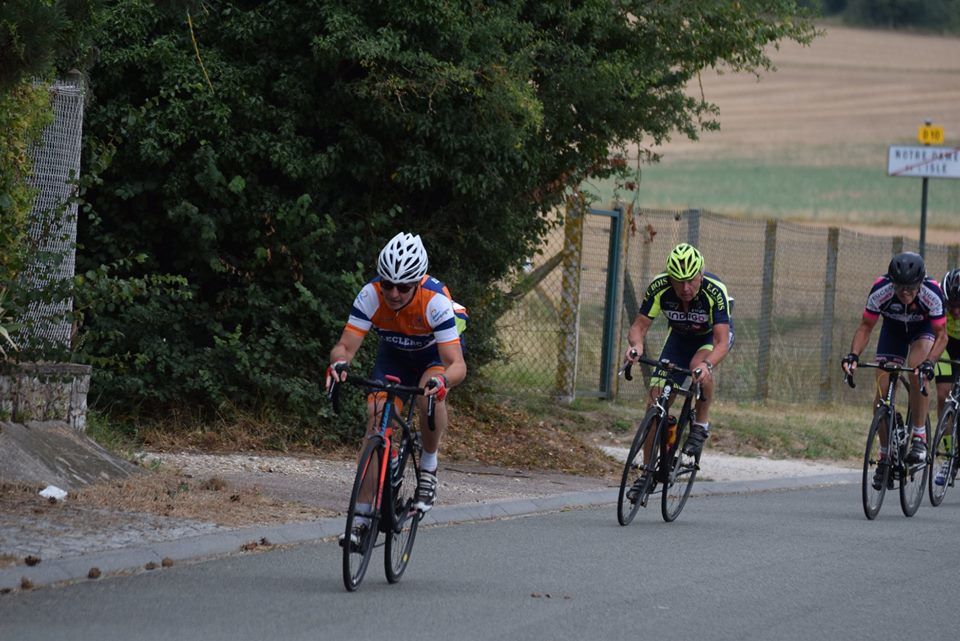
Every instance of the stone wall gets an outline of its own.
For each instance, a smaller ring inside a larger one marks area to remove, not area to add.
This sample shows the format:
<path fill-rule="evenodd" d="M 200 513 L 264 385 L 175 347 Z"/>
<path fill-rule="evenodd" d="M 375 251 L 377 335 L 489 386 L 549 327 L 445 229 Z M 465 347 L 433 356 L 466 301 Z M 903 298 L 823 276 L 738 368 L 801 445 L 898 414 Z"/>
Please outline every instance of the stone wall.
<path fill-rule="evenodd" d="M 8 363 L 0 367 L 0 420 L 21 423 L 32 421 L 64 421 L 77 431 L 86 431 L 87 394 L 89 389 L 91 366 L 68 363 Z"/>

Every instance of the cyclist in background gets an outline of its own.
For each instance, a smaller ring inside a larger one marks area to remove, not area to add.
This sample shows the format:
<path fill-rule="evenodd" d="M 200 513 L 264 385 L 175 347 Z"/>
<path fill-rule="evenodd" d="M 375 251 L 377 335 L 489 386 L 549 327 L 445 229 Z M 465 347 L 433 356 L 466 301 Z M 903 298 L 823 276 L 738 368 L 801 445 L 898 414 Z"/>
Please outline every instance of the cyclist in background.
<path fill-rule="evenodd" d="M 682 242 L 669 253 L 665 272 L 655 276 L 647 289 L 638 314 L 628 333 L 629 346 L 624 359 L 635 363 L 643 353 L 644 339 L 655 318 L 661 314 L 667 318 L 669 332 L 659 357 L 696 372 L 704 397 L 696 402 L 696 419 L 682 450 L 689 455 L 698 456 L 709 433 L 709 412 L 714 390 L 713 371 L 727 354 L 734 341 L 730 304 L 726 286 L 716 275 L 704 271 L 704 259 L 698 248 Z M 656 400 L 665 381 L 665 373 L 659 368 L 654 375 L 649 393 L 648 406 Z M 644 446 L 648 452 L 652 442 Z"/>
<path fill-rule="evenodd" d="M 926 460 L 926 431 L 925 424 L 929 407 L 929 398 L 921 394 L 919 388 L 919 376 L 923 375 L 930 381 L 934 376 L 934 362 L 939 358 L 947 343 L 945 324 L 944 296 L 939 284 L 926 276 L 924 260 L 920 255 L 912 252 L 904 252 L 894 256 L 889 263 L 887 273 L 876 280 L 870 291 L 860 324 L 854 334 L 849 354 L 842 359 L 841 366 L 845 373 L 852 375 L 874 327 L 882 315 L 883 319 L 876 351 L 876 360 L 915 368 L 910 377 L 909 404 L 912 422 L 912 444 L 906 458 L 907 463 L 920 463 Z M 880 390 L 886 389 L 888 373 L 878 370 L 875 404 L 879 402 Z M 885 432 L 881 431 L 880 463 L 888 456 Z M 873 486 L 879 490 L 882 483 L 883 467 L 878 464 Z"/>
<path fill-rule="evenodd" d="M 960 358 L 960 269 L 953 269 L 946 273 L 942 282 L 942 288 L 946 302 L 946 311 L 945 318 L 947 338 L 947 345 L 944 354 L 947 358 L 954 359 Z M 952 365 L 948 363 L 939 362 L 936 367 L 937 399 L 938 418 L 942 415 L 946 398 L 952 387 L 954 371 Z M 951 462 L 945 461 L 941 470 L 935 470 L 935 484 L 943 486 L 946 482 L 946 476 Z M 944 447 L 950 448 L 950 436 L 944 436 Z"/>
<path fill-rule="evenodd" d="M 417 398 L 423 443 L 420 478 L 414 507 L 424 512 L 431 510 L 436 497 L 439 442 L 449 420 L 445 400 L 448 390 L 464 381 L 467 372 L 459 334 L 465 324 L 466 310 L 452 301 L 449 291 L 443 283 L 427 274 L 428 257 L 420 237 L 401 232 L 389 241 L 379 254 L 376 277 L 364 285 L 356 297 L 346 325 L 338 342 L 331 350 L 325 385 L 329 391 L 335 377 L 341 382 L 346 380 L 348 368 L 371 326 L 376 329 L 381 340 L 370 378 L 384 380 L 387 373 L 399 377 L 403 385 L 428 388 L 425 395 Z M 368 395 L 368 415 L 367 434 L 372 434 L 379 422 L 378 409 L 382 407 L 384 391 Z M 435 396 L 434 418 L 435 430 L 427 429 L 426 396 Z M 370 509 L 370 503 L 357 505 L 360 511 Z M 363 490 L 372 498 L 374 487 Z"/>

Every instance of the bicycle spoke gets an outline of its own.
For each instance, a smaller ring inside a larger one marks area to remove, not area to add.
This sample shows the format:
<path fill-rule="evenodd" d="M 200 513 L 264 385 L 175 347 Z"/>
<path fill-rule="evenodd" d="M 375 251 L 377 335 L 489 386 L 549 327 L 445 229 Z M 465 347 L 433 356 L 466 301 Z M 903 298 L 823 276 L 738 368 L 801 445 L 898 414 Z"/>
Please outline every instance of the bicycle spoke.
<path fill-rule="evenodd" d="M 661 512 L 663 519 L 667 522 L 671 522 L 678 517 L 686 502 L 696 477 L 698 466 L 697 457 L 688 455 L 682 452 L 682 445 L 689 428 L 689 424 L 682 427 L 678 426 L 672 461 L 673 465 L 669 477 L 669 482 L 665 484 L 661 500 Z M 685 419 L 683 423 L 689 423 Z"/>
<path fill-rule="evenodd" d="M 953 478 L 956 472 L 955 450 L 956 446 L 954 434 L 957 409 L 952 402 L 948 402 L 940 419 L 939 417 L 937 430 L 930 450 L 931 458 L 928 482 L 930 503 L 934 506 L 939 506 L 944 499 L 947 489 L 953 485 Z"/>
<path fill-rule="evenodd" d="M 420 518 L 419 513 L 412 508 L 419 479 L 416 462 L 419 458 L 419 452 L 411 453 L 410 448 L 417 448 L 412 440 L 408 440 L 398 461 L 391 489 L 393 508 L 391 527 L 386 536 L 384 557 L 386 577 L 391 584 L 399 581 L 407 567 L 415 539 Z"/>
<path fill-rule="evenodd" d="M 360 512 L 358 505 L 364 503 L 362 495 L 365 483 L 375 488 L 381 452 L 378 441 L 370 441 L 366 446 L 359 460 L 347 516 L 344 536 L 340 543 L 343 549 L 343 582 L 348 591 L 355 591 L 362 581 L 370 561 L 378 537 L 379 520 L 376 501 L 366 514 Z"/>
<path fill-rule="evenodd" d="M 890 465 L 885 461 L 881 462 L 880 447 L 880 430 L 887 430 L 886 408 L 877 408 L 868 433 L 864 458 L 862 482 L 862 496 L 864 512 L 868 519 L 874 519 L 879 513 L 885 493 L 890 481 Z"/>
<path fill-rule="evenodd" d="M 644 455 L 643 444 L 661 416 L 656 410 L 651 408 L 645 415 L 638 428 L 624 465 L 618 497 L 618 522 L 622 525 L 628 525 L 633 519 L 641 506 L 645 504 L 647 496 L 652 489 L 651 484 L 652 474 L 646 474 L 649 464 Z"/>
<path fill-rule="evenodd" d="M 904 464 L 901 472 L 900 489 L 900 501 L 902 510 L 905 516 L 913 516 L 920 506 L 927 483 L 928 474 L 930 466 L 925 462 L 917 464 Z M 929 419 L 926 426 L 926 433 L 931 434 Z M 909 440 L 905 449 L 909 450 Z"/>

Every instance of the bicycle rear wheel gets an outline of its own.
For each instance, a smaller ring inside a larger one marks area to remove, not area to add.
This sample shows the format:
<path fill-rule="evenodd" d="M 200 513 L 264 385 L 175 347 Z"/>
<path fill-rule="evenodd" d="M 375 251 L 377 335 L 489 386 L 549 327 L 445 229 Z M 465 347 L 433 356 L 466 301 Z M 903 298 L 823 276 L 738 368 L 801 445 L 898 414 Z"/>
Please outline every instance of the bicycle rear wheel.
<path fill-rule="evenodd" d="M 681 420 L 676 433 L 676 439 L 671 448 L 672 453 L 668 479 L 664 483 L 664 487 L 661 499 L 661 511 L 664 521 L 671 522 L 677 518 L 682 510 L 690 493 L 697 474 L 699 457 L 683 453 L 682 446 L 686 435 L 690 427 L 689 412 Z"/>
<path fill-rule="evenodd" d="M 950 402 L 945 405 L 943 414 L 939 417 L 936 435 L 932 442 L 930 471 L 928 476 L 929 498 L 932 506 L 939 506 L 942 502 L 947 490 L 953 483 L 953 477 L 956 471 L 955 466 L 956 441 L 955 424 L 957 416 L 957 408 Z M 937 485 L 937 481 L 941 476 L 943 481 L 942 485 Z"/>
<path fill-rule="evenodd" d="M 644 457 L 644 450 L 643 445 L 649 433 L 656 432 L 655 428 L 660 418 L 660 413 L 654 408 L 649 408 L 640 423 L 624 465 L 618 497 L 618 522 L 623 526 L 628 525 L 633 519 L 652 488 L 655 468 Z M 651 453 L 651 460 L 656 461 L 656 443 Z M 649 470 L 650 474 L 644 474 Z"/>
<path fill-rule="evenodd" d="M 403 441 L 398 456 L 396 469 L 392 470 L 391 495 L 393 510 L 390 526 L 386 536 L 384 560 L 386 577 L 391 584 L 400 580 L 409 562 L 421 515 L 413 508 L 419 477 L 417 463 L 420 457 L 420 446 L 417 439 L 412 438 Z"/>
<path fill-rule="evenodd" d="M 887 418 L 887 411 L 885 407 L 880 407 L 876 409 L 868 434 L 864 458 L 862 484 L 862 497 L 863 507 L 866 518 L 873 520 L 879 513 L 889 481 L 890 465 L 885 461 L 881 461 L 880 452 L 880 430 L 889 435 L 889 422 Z M 875 479 L 879 482 L 879 487 L 874 487 Z"/>
<path fill-rule="evenodd" d="M 910 447 L 909 440 L 900 456 L 902 466 L 900 484 L 900 501 L 902 510 L 905 516 L 910 517 L 914 515 L 922 502 L 924 491 L 927 486 L 928 474 L 930 469 L 929 462 L 929 451 L 926 463 L 910 464 L 905 462 L 905 457 Z M 926 434 L 931 433 L 928 417 L 926 428 Z"/>
<path fill-rule="evenodd" d="M 344 539 L 340 542 L 343 549 L 343 559 L 342 572 L 344 585 L 349 592 L 358 588 L 364 577 L 373 552 L 378 534 L 379 522 L 379 492 L 374 492 L 374 502 L 367 513 L 360 513 L 357 506 L 361 501 L 360 495 L 365 479 L 370 478 L 375 488 L 379 472 L 382 440 L 372 439 L 367 442 L 360 457 L 348 509 Z M 364 527 L 364 519 L 368 519 Z"/>

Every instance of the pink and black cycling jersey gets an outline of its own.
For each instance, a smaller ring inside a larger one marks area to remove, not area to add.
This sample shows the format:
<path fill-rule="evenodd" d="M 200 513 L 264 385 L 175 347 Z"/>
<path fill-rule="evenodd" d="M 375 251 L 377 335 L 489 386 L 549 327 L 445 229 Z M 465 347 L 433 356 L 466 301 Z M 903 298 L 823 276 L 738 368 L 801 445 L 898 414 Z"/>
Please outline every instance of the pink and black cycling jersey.
<path fill-rule="evenodd" d="M 896 295 L 893 282 L 886 276 L 881 276 L 874 284 L 868 296 L 866 306 L 863 313 L 863 317 L 875 320 L 882 316 L 887 321 L 901 322 L 907 327 L 929 322 L 932 327 L 942 326 L 946 321 L 945 299 L 941 288 L 935 280 L 928 278 L 923 279 L 917 295 L 909 305 L 904 305 Z"/>

